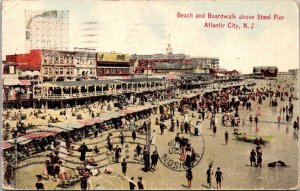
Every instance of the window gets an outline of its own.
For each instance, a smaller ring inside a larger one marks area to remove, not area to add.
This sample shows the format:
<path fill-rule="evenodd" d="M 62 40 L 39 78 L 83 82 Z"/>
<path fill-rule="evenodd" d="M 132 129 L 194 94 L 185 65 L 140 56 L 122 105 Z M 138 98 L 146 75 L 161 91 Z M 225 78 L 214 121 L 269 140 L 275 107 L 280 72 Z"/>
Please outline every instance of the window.
<path fill-rule="evenodd" d="M 58 75 L 59 73 L 59 68 L 55 68 L 54 71 L 55 71 L 55 75 Z"/>
<path fill-rule="evenodd" d="M 63 75 L 64 73 L 64 68 L 59 68 L 59 74 Z"/>
<path fill-rule="evenodd" d="M 58 63 L 59 61 L 59 57 L 57 55 L 55 58 L 55 63 Z"/>
<path fill-rule="evenodd" d="M 104 73 L 104 69 L 100 68 L 99 67 L 99 71 L 98 69 L 99 73 L 103 74 Z"/>
<path fill-rule="evenodd" d="M 8 65 L 4 65 L 3 72 L 3 74 L 9 74 L 10 73 L 9 70 L 9 66 Z"/>
<path fill-rule="evenodd" d="M 52 68 L 48 68 L 49 72 L 49 75 L 52 75 Z"/>
<path fill-rule="evenodd" d="M 66 68 L 66 74 L 69 75 L 70 75 L 70 68 Z"/>
<path fill-rule="evenodd" d="M 48 73 L 48 68 L 44 68 L 44 74 L 47 75 Z"/>

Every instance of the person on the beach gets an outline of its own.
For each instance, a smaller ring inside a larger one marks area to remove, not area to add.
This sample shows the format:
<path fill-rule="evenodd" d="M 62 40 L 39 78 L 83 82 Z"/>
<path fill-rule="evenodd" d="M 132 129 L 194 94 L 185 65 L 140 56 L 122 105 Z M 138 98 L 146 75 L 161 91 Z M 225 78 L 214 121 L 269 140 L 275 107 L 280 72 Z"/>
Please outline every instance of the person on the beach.
<path fill-rule="evenodd" d="M 193 174 L 191 168 L 187 168 L 189 169 L 186 171 L 186 176 L 188 183 L 188 189 L 190 189 L 192 185 Z"/>
<path fill-rule="evenodd" d="M 227 145 L 228 144 L 228 140 L 229 136 L 227 130 L 224 135 L 225 135 L 225 144 Z"/>
<path fill-rule="evenodd" d="M 250 158 L 249 156 L 250 160 L 250 166 L 251 164 L 251 167 L 253 162 L 255 167 L 256 165 L 256 154 L 253 148 L 252 151 L 250 153 Z"/>
<path fill-rule="evenodd" d="M 215 176 L 217 185 L 217 189 L 221 189 L 221 182 L 223 179 L 222 170 L 221 172 L 220 167 L 218 167 L 216 173 L 215 171 Z"/>

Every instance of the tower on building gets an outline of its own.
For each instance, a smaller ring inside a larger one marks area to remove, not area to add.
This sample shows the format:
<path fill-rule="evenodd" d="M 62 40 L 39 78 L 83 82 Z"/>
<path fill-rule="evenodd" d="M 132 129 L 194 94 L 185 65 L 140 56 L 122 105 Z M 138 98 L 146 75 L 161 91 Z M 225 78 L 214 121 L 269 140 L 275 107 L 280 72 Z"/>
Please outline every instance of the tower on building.
<path fill-rule="evenodd" d="M 173 49 L 171 48 L 170 35 L 169 33 L 169 41 L 168 45 L 166 49 L 166 54 L 169 55 L 173 53 Z"/>

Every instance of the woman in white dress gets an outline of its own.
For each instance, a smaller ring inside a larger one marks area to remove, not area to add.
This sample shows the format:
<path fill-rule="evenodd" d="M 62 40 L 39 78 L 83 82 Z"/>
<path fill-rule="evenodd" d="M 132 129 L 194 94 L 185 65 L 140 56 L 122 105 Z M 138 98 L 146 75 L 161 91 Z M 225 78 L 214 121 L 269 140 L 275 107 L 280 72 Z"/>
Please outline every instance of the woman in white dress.
<path fill-rule="evenodd" d="M 151 134 L 151 144 L 154 145 L 155 143 L 155 130 L 153 130 L 153 132 Z"/>
<path fill-rule="evenodd" d="M 202 131 L 201 130 L 201 122 L 199 121 L 197 121 L 195 127 L 195 134 L 193 135 L 197 136 L 201 135 Z"/>
<path fill-rule="evenodd" d="M 198 128 L 199 129 L 198 134 L 199 136 L 202 135 L 202 123 L 203 122 L 199 121 Z"/>

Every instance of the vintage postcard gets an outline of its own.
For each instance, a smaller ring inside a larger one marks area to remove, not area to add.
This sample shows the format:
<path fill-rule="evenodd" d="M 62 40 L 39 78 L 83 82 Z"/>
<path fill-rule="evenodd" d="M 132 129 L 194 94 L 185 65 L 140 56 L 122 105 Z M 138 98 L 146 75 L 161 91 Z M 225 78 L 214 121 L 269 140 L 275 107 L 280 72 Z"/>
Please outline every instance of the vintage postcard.
<path fill-rule="evenodd" d="M 254 1 L 247 0 L 211 1 L 162 1 L 143 0 L 139 1 L 63 0 L 2 0 L 1 52 L 2 56 L 1 121 L 1 189 L 15 190 L 142 190 L 176 190 L 195 189 L 200 190 L 235 189 L 300 189 L 299 132 L 299 1 L 286 0 Z"/>

